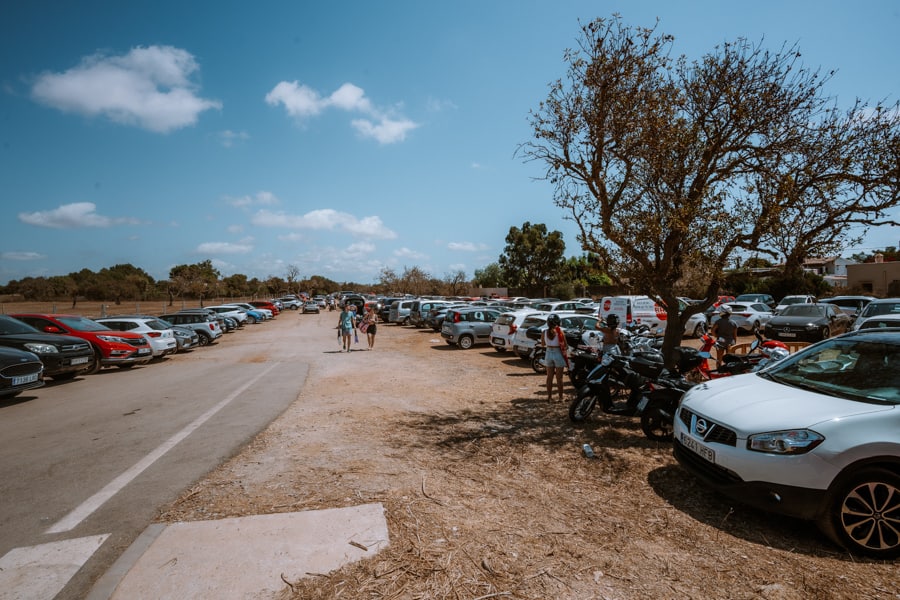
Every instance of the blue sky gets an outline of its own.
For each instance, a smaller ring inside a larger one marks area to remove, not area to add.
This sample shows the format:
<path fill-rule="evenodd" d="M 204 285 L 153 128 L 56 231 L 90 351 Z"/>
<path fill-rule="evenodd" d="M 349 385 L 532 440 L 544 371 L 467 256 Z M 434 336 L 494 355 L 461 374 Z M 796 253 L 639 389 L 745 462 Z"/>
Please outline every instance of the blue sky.
<path fill-rule="evenodd" d="M 628 25 L 651 27 L 676 36 L 675 51 L 696 59 L 722 41 L 745 37 L 777 50 L 783 42 L 798 43 L 806 66 L 838 70 L 825 91 L 848 108 L 856 98 L 893 103 L 900 97 L 900 3 L 893 0 L 712 2 L 519 0 L 293 2 L 48 1 L 0 2 L 0 284 L 28 276 L 51 276 L 130 263 L 163 280 L 172 266 L 211 260 L 223 275 L 285 276 L 288 265 L 338 281 L 375 282 L 381 269 L 418 266 L 437 278 L 462 270 L 469 276 L 500 256 L 508 229 L 528 221 L 563 231 L 568 255 L 579 255 L 574 226 L 553 203 L 550 184 L 535 180 L 542 167 L 515 156 L 516 146 L 530 139 L 528 115 L 546 96 L 550 82 L 565 75 L 564 50 L 575 45 L 581 22 L 618 13 Z M 865 249 L 900 244 L 898 228 L 880 228 L 867 235 Z"/>

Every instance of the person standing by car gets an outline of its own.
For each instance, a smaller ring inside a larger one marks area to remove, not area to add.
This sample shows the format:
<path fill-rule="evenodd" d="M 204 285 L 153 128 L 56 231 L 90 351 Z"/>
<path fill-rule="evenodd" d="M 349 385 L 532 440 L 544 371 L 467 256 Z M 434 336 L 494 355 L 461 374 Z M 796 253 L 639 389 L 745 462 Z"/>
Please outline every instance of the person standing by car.
<path fill-rule="evenodd" d="M 548 402 L 552 402 L 552 390 L 554 377 L 556 379 L 559 401 L 563 402 L 563 371 L 569 367 L 565 337 L 560 326 L 560 319 L 558 315 L 552 314 L 547 318 L 547 328 L 542 332 L 541 344 L 545 351 L 546 379 L 546 387 L 548 398 Z"/>
<path fill-rule="evenodd" d="M 342 310 L 339 316 L 339 321 L 338 326 L 340 330 L 342 339 L 342 349 L 347 352 L 351 352 L 351 334 L 353 333 L 356 323 L 355 315 L 350 309 L 351 307 L 349 303 L 344 303 Z"/>
<path fill-rule="evenodd" d="M 377 324 L 377 317 L 374 304 L 370 304 L 367 308 L 365 314 L 362 318 L 361 323 L 360 330 L 366 334 L 368 345 L 368 350 L 372 350 L 374 346 Z"/>
<path fill-rule="evenodd" d="M 738 328 L 735 322 L 731 319 L 732 311 L 731 307 L 725 303 L 719 306 L 719 318 L 712 323 L 711 333 L 716 339 L 715 347 L 716 349 L 716 364 L 718 369 L 721 365 L 724 354 L 735 344 L 737 335 Z"/>

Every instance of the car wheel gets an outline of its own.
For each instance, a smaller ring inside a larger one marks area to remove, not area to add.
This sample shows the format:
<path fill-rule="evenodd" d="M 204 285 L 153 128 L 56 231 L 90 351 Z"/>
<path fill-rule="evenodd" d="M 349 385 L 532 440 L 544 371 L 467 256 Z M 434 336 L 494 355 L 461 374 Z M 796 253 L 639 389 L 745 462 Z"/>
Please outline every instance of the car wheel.
<path fill-rule="evenodd" d="M 703 323 L 698 323 L 695 327 L 693 333 L 693 338 L 700 338 L 706 334 L 706 325 Z"/>
<path fill-rule="evenodd" d="M 248 322 L 252 324 L 257 324 L 258 322 L 258 321 L 255 317 L 251 316 L 248 316 Z"/>
<path fill-rule="evenodd" d="M 471 336 L 465 335 L 460 337 L 458 344 L 461 349 L 467 350 L 473 347 L 474 343 L 474 339 Z"/>
<path fill-rule="evenodd" d="M 94 374 L 100 371 L 102 365 L 101 358 L 101 354 L 99 350 L 95 348 L 94 351 L 93 363 L 89 368 L 85 370 L 84 374 Z"/>
<path fill-rule="evenodd" d="M 199 333 L 199 346 L 203 347 L 208 345 L 212 342 L 209 336 L 205 334 L 201 333 Z"/>
<path fill-rule="evenodd" d="M 900 557 L 900 476 L 884 468 L 870 467 L 857 472 L 837 486 L 830 496 L 825 513 L 818 522 L 820 529 L 836 543 L 850 551 L 885 560 Z"/>
<path fill-rule="evenodd" d="M 831 336 L 830 328 L 828 326 L 824 326 L 821 330 L 821 339 L 824 340 L 830 338 Z"/>

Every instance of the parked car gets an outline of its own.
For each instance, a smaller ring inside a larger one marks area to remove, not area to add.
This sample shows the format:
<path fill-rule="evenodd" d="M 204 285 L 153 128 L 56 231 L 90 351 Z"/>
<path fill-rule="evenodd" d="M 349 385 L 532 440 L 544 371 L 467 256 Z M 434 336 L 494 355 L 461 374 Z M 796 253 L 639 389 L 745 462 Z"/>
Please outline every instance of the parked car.
<path fill-rule="evenodd" d="M 245 310 L 233 305 L 217 305 L 206 307 L 210 310 L 212 310 L 227 318 L 229 317 L 237 321 L 239 327 L 248 321 L 248 316 Z"/>
<path fill-rule="evenodd" d="M 0 347 L 0 398 L 10 398 L 16 396 L 24 391 L 44 386 L 43 375 L 44 366 L 39 357 L 34 353 L 10 347 Z"/>
<path fill-rule="evenodd" d="M 273 319 L 279 312 L 279 309 L 272 303 L 266 301 L 265 306 L 256 306 L 257 302 L 251 303 L 235 302 L 233 305 L 246 310 L 248 315 L 248 321 L 250 321 L 250 317 L 255 318 L 257 322 Z"/>
<path fill-rule="evenodd" d="M 381 307 L 378 312 L 378 315 L 381 321 L 386 323 L 389 322 L 390 312 L 391 306 L 394 301 L 399 301 L 403 298 L 389 297 L 384 297 L 381 302 Z"/>
<path fill-rule="evenodd" d="M 116 316 L 95 319 L 95 321 L 117 331 L 127 331 L 141 334 L 147 337 L 152 349 L 154 358 L 160 358 L 177 351 L 177 341 L 174 332 L 168 324 L 154 317 L 136 316 Z"/>
<path fill-rule="evenodd" d="M 195 331 L 186 327 L 169 324 L 175 335 L 177 346 L 176 352 L 182 352 L 190 350 L 200 346 L 200 335 Z M 159 319 L 165 323 L 169 322 Z"/>
<path fill-rule="evenodd" d="M 223 335 L 223 331 L 217 318 L 204 312 L 180 312 L 160 315 L 159 318 L 176 326 L 185 327 L 194 331 L 199 335 L 199 346 L 206 346 L 213 343 Z"/>
<path fill-rule="evenodd" d="M 560 318 L 560 327 L 566 331 L 579 331 L 583 332 L 596 331 L 597 317 L 579 314 L 565 314 L 556 313 Z M 538 342 L 541 338 L 542 334 L 547 328 L 546 321 L 538 325 L 532 326 L 525 328 L 525 336 L 534 342 Z M 598 333 L 598 344 L 599 342 L 599 331 Z"/>
<path fill-rule="evenodd" d="M 247 302 L 252 308 L 266 310 L 272 313 L 272 317 L 277 317 L 280 313 L 284 305 L 282 301 L 278 303 L 282 306 L 280 307 L 275 302 L 260 300 Z M 244 303 L 239 303 L 237 304 L 241 305 Z"/>
<path fill-rule="evenodd" d="M 752 333 L 761 330 L 770 321 L 773 316 L 773 312 L 766 304 L 760 303 L 736 302 L 726 303 L 732 310 L 731 318 L 740 329 Z M 721 315 L 717 313 L 711 317 L 711 325 L 720 318 Z"/>
<path fill-rule="evenodd" d="M 851 318 L 831 304 L 812 304 L 800 303 L 785 306 L 782 311 L 773 315 L 764 328 L 765 337 L 774 340 L 816 342 L 847 331 L 851 328 Z"/>
<path fill-rule="evenodd" d="M 438 307 L 448 307 L 454 304 L 453 302 L 441 300 L 420 300 L 414 302 L 410 308 L 409 323 L 418 328 L 422 328 L 428 325 L 427 320 L 431 310 Z"/>
<path fill-rule="evenodd" d="M 320 308 L 316 301 L 308 301 L 303 304 L 302 314 L 312 313 L 319 314 Z"/>
<path fill-rule="evenodd" d="M 441 335 L 448 344 L 455 345 L 463 349 L 468 349 L 477 344 L 490 342 L 493 322 L 500 316 L 500 310 L 484 307 L 469 307 L 449 310 L 446 315 L 442 324 Z"/>
<path fill-rule="evenodd" d="M 534 312 L 526 316 L 513 335 L 512 344 L 512 351 L 520 358 L 527 358 L 535 344 L 535 340 L 527 336 L 528 328 L 545 326 L 547 318 L 550 313 L 540 312 Z"/>
<path fill-rule="evenodd" d="M 900 359 L 900 329 L 858 331 L 839 336 L 804 349 L 758 373 L 714 379 L 687 391 L 682 399 L 674 422 L 674 454 L 681 465 L 704 483 L 732 499 L 765 510 L 816 522 L 827 536 L 850 551 L 886 560 L 900 556 Z"/>
<path fill-rule="evenodd" d="M 770 294 L 752 293 L 748 293 L 746 294 L 740 294 L 734 298 L 734 302 L 743 303 L 761 303 L 767 305 L 770 310 L 774 309 L 777 305 L 774 299 Z"/>
<path fill-rule="evenodd" d="M 95 371 L 102 367 L 110 367 L 114 366 L 125 369 L 148 362 L 153 358 L 152 349 L 148 341 L 142 334 L 115 331 L 104 325 L 95 321 L 78 315 L 21 313 L 10 315 L 30 325 L 41 332 L 68 335 L 82 339 L 90 343 L 95 354 L 93 369 Z"/>
<path fill-rule="evenodd" d="M 281 303 L 284 309 L 299 310 L 302 305 L 302 301 L 298 297 L 294 296 L 283 296 L 276 299 L 273 303 L 277 302 Z"/>
<path fill-rule="evenodd" d="M 436 307 L 432 309 L 426 319 L 426 323 L 433 331 L 437 332 L 441 331 L 444 319 L 448 311 L 458 308 L 465 308 L 470 306 L 468 303 L 463 302 L 459 303 Z"/>
<path fill-rule="evenodd" d="M 388 322 L 398 324 L 406 325 L 409 321 L 410 310 L 412 306 L 413 300 L 398 300 L 393 302 L 389 311 Z"/>
<path fill-rule="evenodd" d="M 785 307 L 795 304 L 813 304 L 817 302 L 816 297 L 811 295 L 787 295 L 780 300 L 772 312 L 779 314 Z"/>
<path fill-rule="evenodd" d="M 828 303 L 836 306 L 851 317 L 851 319 L 855 319 L 870 302 L 876 298 L 871 296 L 851 295 L 849 296 L 838 296 L 827 298 L 819 299 L 819 303 Z"/>
<path fill-rule="evenodd" d="M 532 309 L 521 309 L 514 311 L 504 312 L 493 322 L 490 343 L 498 352 L 504 352 L 512 348 L 513 339 L 517 330 L 523 323 L 528 315 L 535 313 L 536 311 Z"/>
<path fill-rule="evenodd" d="M 574 301 L 556 301 L 554 302 L 544 302 L 534 305 L 534 309 L 543 312 L 553 312 L 557 313 L 564 312 L 576 312 L 586 314 L 593 314 L 597 312 L 596 306 Z"/>
<path fill-rule="evenodd" d="M 81 373 L 91 370 L 95 359 L 93 349 L 88 342 L 80 338 L 42 332 L 22 321 L 7 315 L 0 315 L 0 346 L 9 347 L 36 354 L 44 365 L 43 376 L 57 380 L 70 379 Z"/>
<path fill-rule="evenodd" d="M 900 298 L 893 298 L 877 299 L 868 303 L 854 322 L 853 329 L 863 329 L 872 318 L 877 317 L 888 320 L 896 316 L 900 315 Z"/>

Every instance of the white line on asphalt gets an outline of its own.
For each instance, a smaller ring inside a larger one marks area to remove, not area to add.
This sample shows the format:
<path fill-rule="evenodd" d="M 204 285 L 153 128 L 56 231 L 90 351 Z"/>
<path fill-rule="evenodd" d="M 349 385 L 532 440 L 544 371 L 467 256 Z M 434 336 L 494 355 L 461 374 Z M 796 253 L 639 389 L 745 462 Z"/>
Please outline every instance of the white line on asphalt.
<path fill-rule="evenodd" d="M 194 421 L 158 447 L 129 469 L 117 477 L 101 490 L 92 496 L 47 530 L 46 534 L 58 533 L 70 531 L 128 484 L 163 455 L 193 432 L 214 415 L 266 374 L 281 363 L 274 363 L 257 375 Z"/>

